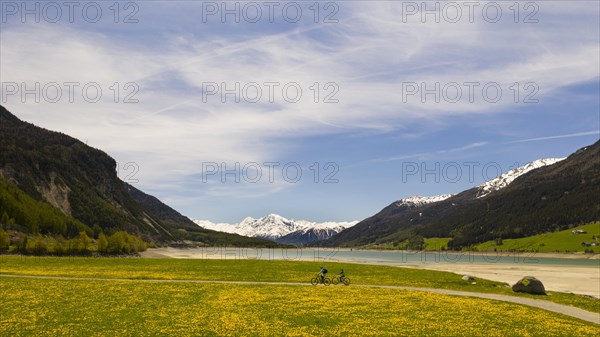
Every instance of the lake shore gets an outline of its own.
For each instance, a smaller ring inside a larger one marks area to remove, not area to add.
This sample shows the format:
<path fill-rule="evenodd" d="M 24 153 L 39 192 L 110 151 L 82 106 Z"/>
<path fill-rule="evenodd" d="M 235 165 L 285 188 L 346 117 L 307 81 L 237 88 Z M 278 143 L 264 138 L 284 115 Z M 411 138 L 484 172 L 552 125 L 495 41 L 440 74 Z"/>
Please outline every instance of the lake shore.
<path fill-rule="evenodd" d="M 362 263 L 387 265 L 405 268 L 425 269 L 450 272 L 502 282 L 512 285 L 525 276 L 534 276 L 542 281 L 547 290 L 572 293 L 592 296 L 600 298 L 600 260 L 599 267 L 570 266 L 516 263 L 512 264 L 490 263 L 484 264 L 480 263 L 462 262 L 445 263 L 432 261 L 428 262 L 421 262 L 391 263 L 383 261 L 373 261 L 335 256 L 335 262 Z M 150 249 L 140 254 L 144 258 L 170 258 L 193 259 L 240 259 L 239 255 L 234 254 L 234 247 L 229 251 L 218 251 L 207 248 L 201 253 L 192 249 L 169 248 Z M 543 258 L 588 259 L 598 260 L 598 255 L 572 253 L 568 254 L 554 253 L 535 253 L 535 257 Z M 350 252 L 350 249 L 322 249 L 323 252 Z M 503 252 L 492 252 L 497 256 L 513 257 L 515 253 Z M 434 254 L 437 252 L 403 252 L 407 254 Z M 353 249 L 352 252 L 371 252 L 374 250 L 359 250 Z M 300 260 L 313 260 L 309 255 Z M 520 253 L 522 258 L 527 258 L 526 253 Z"/>
<path fill-rule="evenodd" d="M 425 250 L 423 251 L 397 251 L 400 252 L 404 252 L 408 254 L 431 254 L 448 252 L 449 253 L 462 253 L 485 254 L 489 256 L 500 256 L 511 257 L 516 255 L 525 256 L 533 256 L 541 258 L 552 258 L 575 259 L 596 259 L 600 260 L 600 254 L 593 254 L 581 252 L 568 253 L 552 252 L 531 252 L 523 251 L 519 252 L 501 251 L 462 251 L 458 252 L 450 251 Z M 366 251 L 389 252 L 395 250 L 357 249 L 353 249 L 353 251 Z M 349 251 L 349 249 L 341 248 L 337 250 Z"/>
<path fill-rule="evenodd" d="M 422 265 L 409 265 L 401 267 L 451 272 L 463 275 L 468 275 L 479 278 L 502 282 L 512 285 L 525 276 L 533 276 L 542 281 L 547 290 L 593 296 L 600 299 L 600 268 L 561 266 L 556 266 L 508 265 L 455 264 L 432 264 Z"/>
<path fill-rule="evenodd" d="M 462 253 L 485 254 L 491 257 L 501 256 L 506 257 L 512 257 L 517 255 L 523 257 L 553 258 L 568 259 L 581 259 L 600 260 L 600 254 L 592 254 L 580 252 L 572 253 L 525 252 L 509 252 L 487 251 L 474 251 L 470 252 L 458 252 L 455 254 Z M 174 248 L 169 247 L 165 248 L 151 248 L 140 254 L 142 257 L 149 258 L 197 258 L 190 249 Z M 335 248 L 317 248 L 320 250 L 326 252 L 400 252 L 409 255 L 430 255 L 438 253 L 447 253 L 452 254 L 455 252 L 449 251 L 401 251 L 387 250 L 365 249 Z"/>

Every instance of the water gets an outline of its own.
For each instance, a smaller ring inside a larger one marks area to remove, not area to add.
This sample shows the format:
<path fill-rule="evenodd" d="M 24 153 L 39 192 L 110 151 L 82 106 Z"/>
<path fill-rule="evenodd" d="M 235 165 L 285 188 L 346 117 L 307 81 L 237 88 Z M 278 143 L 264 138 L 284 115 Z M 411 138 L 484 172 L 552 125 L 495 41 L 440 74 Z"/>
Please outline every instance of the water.
<path fill-rule="evenodd" d="M 215 259 L 232 259 L 241 260 L 246 259 L 304 261 L 335 262 L 350 262 L 399 266 L 438 264 L 509 264 L 561 266 L 582 267 L 600 267 L 600 259 L 543 257 L 534 252 L 497 253 L 493 252 L 460 252 L 438 251 L 423 252 L 363 250 L 306 248 L 278 249 L 266 248 L 262 249 L 250 248 L 235 248 L 219 247 L 217 248 L 204 248 L 187 250 L 194 258 Z"/>

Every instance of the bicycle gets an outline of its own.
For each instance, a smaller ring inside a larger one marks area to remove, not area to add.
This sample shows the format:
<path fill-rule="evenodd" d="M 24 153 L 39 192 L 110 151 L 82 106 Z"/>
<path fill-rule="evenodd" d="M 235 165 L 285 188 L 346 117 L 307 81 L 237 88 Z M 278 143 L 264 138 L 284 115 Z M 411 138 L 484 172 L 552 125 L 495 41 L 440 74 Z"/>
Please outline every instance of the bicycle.
<path fill-rule="evenodd" d="M 325 286 L 329 286 L 331 283 L 332 282 L 330 278 L 328 277 L 326 277 L 322 278 L 321 275 L 317 274 L 316 277 L 315 277 L 311 279 L 311 283 L 314 287 L 315 286 L 319 284 L 324 284 Z"/>
<path fill-rule="evenodd" d="M 351 282 L 349 278 L 340 276 L 341 275 L 336 275 L 332 280 L 332 284 L 336 285 L 341 282 L 343 284 L 347 286 L 348 284 L 349 286 Z"/>

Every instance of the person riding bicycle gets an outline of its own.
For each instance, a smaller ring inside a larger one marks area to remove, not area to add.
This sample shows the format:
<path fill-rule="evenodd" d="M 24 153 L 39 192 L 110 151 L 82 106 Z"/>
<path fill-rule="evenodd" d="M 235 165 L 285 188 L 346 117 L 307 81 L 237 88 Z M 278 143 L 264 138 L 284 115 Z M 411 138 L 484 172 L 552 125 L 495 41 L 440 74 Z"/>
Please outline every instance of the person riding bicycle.
<path fill-rule="evenodd" d="M 343 282 L 345 278 L 345 274 L 343 269 L 341 269 L 340 274 L 339 272 L 338 276 L 341 282 Z"/>
<path fill-rule="evenodd" d="M 324 280 L 328 271 L 327 270 L 327 269 L 322 266 L 319 268 L 321 268 L 319 272 L 320 278 L 321 278 L 321 282 L 324 282 Z"/>

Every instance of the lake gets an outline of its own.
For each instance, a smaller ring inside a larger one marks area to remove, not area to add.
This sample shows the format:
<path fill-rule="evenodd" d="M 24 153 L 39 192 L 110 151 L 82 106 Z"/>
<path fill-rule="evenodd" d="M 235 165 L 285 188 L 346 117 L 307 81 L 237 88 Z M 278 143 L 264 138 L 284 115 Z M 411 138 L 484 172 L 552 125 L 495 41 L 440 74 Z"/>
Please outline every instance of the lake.
<path fill-rule="evenodd" d="M 548 257 L 541 253 L 529 252 L 515 252 L 511 253 L 483 252 L 470 251 L 466 252 L 436 251 L 419 252 L 411 251 L 388 251 L 348 249 L 291 248 L 293 249 L 269 248 L 243 248 L 213 247 L 211 248 L 201 248 L 184 250 L 190 258 L 211 259 L 239 259 L 282 260 L 296 260 L 330 262 L 348 262 L 377 264 L 397 266 L 407 265 L 450 264 L 508 264 L 562 266 L 593 267 L 600 267 L 600 259 L 580 258 L 570 256 L 560 257 Z"/>

